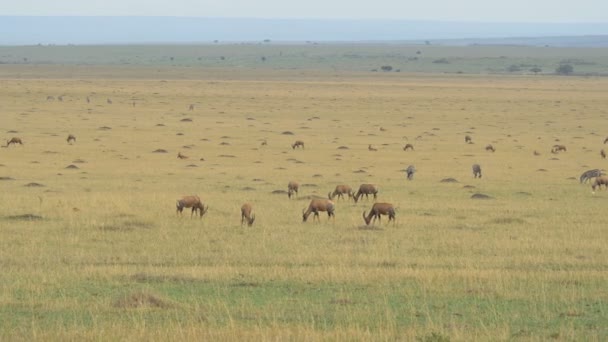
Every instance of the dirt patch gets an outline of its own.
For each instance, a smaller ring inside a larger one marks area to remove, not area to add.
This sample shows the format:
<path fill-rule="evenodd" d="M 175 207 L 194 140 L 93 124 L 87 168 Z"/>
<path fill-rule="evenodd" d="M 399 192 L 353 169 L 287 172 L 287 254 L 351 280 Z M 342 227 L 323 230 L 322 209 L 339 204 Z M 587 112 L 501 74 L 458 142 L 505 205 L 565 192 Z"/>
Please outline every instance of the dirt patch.
<path fill-rule="evenodd" d="M 44 185 L 39 183 L 33 182 L 26 184 L 23 186 L 28 187 L 44 187 Z"/>
<path fill-rule="evenodd" d="M 43 217 L 38 215 L 27 213 L 29 214 L 15 215 L 7 216 L 6 219 L 18 221 L 36 221 L 43 220 Z"/>
<path fill-rule="evenodd" d="M 176 306 L 168 300 L 164 299 L 157 295 L 151 293 L 141 292 L 134 292 L 136 293 L 127 294 L 115 301 L 113 306 L 116 308 L 128 309 L 143 308 L 160 308 L 164 309 Z"/>
<path fill-rule="evenodd" d="M 489 200 L 487 199 L 492 199 L 494 198 L 490 196 L 485 194 L 480 193 L 476 193 L 471 196 L 472 199 L 482 199 Z"/>

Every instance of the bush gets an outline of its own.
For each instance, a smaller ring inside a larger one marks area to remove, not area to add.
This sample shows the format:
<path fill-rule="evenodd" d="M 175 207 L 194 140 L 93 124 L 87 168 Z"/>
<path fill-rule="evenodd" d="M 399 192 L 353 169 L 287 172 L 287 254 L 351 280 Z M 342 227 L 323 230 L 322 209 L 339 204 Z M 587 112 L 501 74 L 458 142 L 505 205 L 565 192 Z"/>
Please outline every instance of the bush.
<path fill-rule="evenodd" d="M 534 72 L 532 73 L 537 74 L 541 72 L 543 70 L 539 67 L 534 67 L 530 69 L 530 72 Z"/>
<path fill-rule="evenodd" d="M 520 66 L 516 65 L 509 65 L 511 66 L 507 67 L 507 71 L 510 72 L 517 72 L 521 71 L 521 70 Z"/>
<path fill-rule="evenodd" d="M 383 65 L 385 66 L 381 66 L 381 70 L 387 72 L 391 71 L 393 68 L 392 66 L 388 65 Z"/>

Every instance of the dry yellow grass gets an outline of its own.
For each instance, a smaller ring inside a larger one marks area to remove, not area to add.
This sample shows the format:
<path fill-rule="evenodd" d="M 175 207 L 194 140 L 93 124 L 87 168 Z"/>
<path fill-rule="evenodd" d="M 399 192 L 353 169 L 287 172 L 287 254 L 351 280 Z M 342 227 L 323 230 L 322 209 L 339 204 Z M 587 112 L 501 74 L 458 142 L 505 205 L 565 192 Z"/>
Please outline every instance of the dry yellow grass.
<path fill-rule="evenodd" d="M 128 69 L 117 77 L 111 68 L 94 68 L 82 79 L 59 67 L 38 67 L 42 79 L 21 78 L 15 68 L 6 66 L 0 86 L 0 125 L 4 139 L 19 135 L 25 144 L 0 149 L 0 176 L 13 178 L 1 181 L 0 205 L 0 339 L 63 340 L 67 339 L 332 340 L 483 340 L 524 339 L 603 340 L 608 338 L 605 282 L 608 263 L 605 207 L 608 193 L 602 190 L 593 196 L 589 185 L 579 185 L 578 176 L 587 169 L 604 167 L 599 155 L 605 135 L 608 80 L 591 78 L 330 74 L 292 72 L 192 70 L 200 80 L 180 80 L 187 69 L 162 69 L 163 79 L 153 79 L 144 67 Z M 364 182 L 379 185 L 379 200 L 397 206 L 397 224 L 365 227 L 361 215 L 374 201 L 363 199 L 358 204 L 337 199 L 335 224 L 322 214 L 320 223 L 302 223 L 301 212 L 312 196 L 324 196 L 340 183 L 356 188 Z M 197 193 L 210 208 L 203 220 L 175 216 L 175 199 Z M 240 206 L 246 202 L 253 203 L 257 218 L 253 227 L 240 226 Z M 302 183 L 297 199 L 270 192 L 286 189 L 290 179 Z M 407 181 L 403 170 L 412 163 L 418 169 L 413 181 Z M 484 178 L 473 180 L 472 163 L 481 164 Z M 569 151 L 554 155 L 549 152 L 555 143 L 565 144 Z M 475 192 L 494 197 L 488 201 L 470 199 Z M 296 139 L 306 142 L 304 150 L 290 148 Z M 40 216 L 40 220 L 20 220 L 25 213 Z M 65 141 L 69 133 L 78 139 L 71 145 Z M 463 142 L 466 134 L 473 136 L 474 145 Z M 402 151 L 406 143 L 414 145 L 415 151 Z M 488 143 L 497 149 L 493 154 L 484 149 Z M 451 176 L 459 183 L 440 183 Z M 64 99 L 47 102 L 47 95 Z M 179 151 L 190 158 L 177 159 Z M 44 187 L 25 187 L 34 182 Z"/>

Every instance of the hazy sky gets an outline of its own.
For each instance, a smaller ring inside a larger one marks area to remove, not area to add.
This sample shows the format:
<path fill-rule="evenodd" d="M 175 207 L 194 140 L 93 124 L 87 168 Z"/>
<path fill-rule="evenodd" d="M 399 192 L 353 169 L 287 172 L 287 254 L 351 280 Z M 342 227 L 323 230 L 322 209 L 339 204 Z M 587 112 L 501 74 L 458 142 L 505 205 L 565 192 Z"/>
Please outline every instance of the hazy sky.
<path fill-rule="evenodd" d="M 35 0 L 0 0 L 0 15 L 24 15 L 45 16 L 68 15 L 105 16 L 167 16 L 277 18 L 372 19 L 448 20 L 453 21 L 507 22 L 608 22 L 608 0 L 581 0 L 573 1 L 545 0 L 375 0 L 221 0 Z"/>

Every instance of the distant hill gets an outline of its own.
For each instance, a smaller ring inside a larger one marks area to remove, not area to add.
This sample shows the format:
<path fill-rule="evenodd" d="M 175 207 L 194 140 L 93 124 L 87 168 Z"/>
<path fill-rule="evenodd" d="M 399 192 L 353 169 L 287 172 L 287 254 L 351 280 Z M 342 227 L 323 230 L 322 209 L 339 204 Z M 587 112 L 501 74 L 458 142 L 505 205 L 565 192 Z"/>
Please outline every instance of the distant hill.
<path fill-rule="evenodd" d="M 443 44 L 455 44 L 466 45 L 473 44 L 583 46 L 605 46 L 608 33 L 608 23 L 488 23 L 388 20 L 252 19 L 157 17 L 50 17 L 0 16 L 0 45 L 75 44 L 142 44 L 165 43 L 176 44 L 222 42 L 262 41 L 266 40 L 286 42 L 323 41 L 342 41 L 346 42 L 361 41 L 418 41 L 423 43 L 427 40 Z M 529 38 L 512 38 L 508 37 L 533 37 Z"/>

